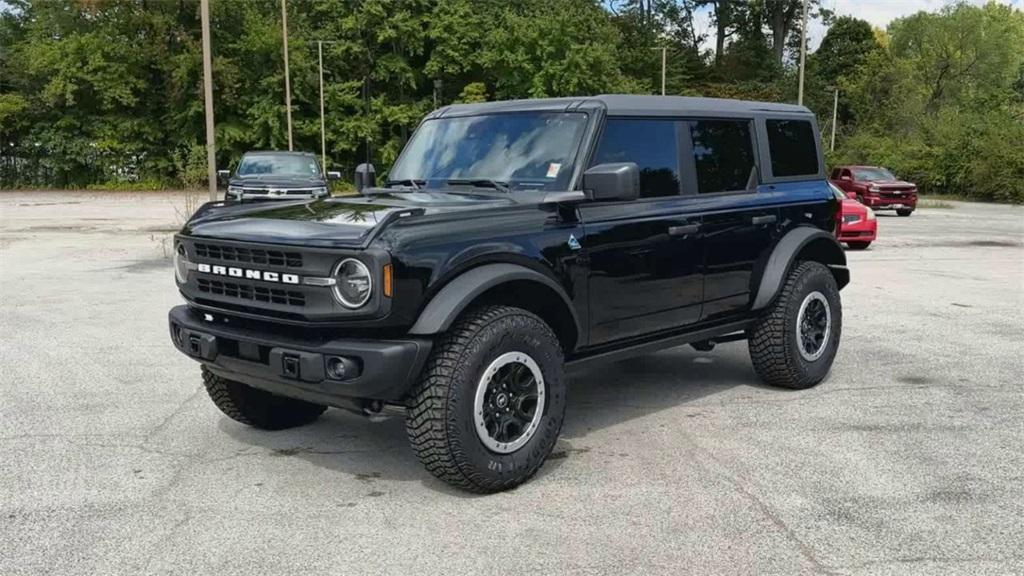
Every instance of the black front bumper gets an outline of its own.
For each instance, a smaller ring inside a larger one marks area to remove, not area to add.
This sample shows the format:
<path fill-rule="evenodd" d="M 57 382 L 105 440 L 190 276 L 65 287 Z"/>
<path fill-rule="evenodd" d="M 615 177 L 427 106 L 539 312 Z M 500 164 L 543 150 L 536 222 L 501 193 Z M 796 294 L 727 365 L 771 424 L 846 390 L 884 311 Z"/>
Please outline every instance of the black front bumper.
<path fill-rule="evenodd" d="M 207 319 L 205 314 L 182 304 L 169 311 L 169 324 L 172 342 L 181 352 L 202 363 L 214 374 L 282 395 L 327 405 L 344 406 L 352 399 L 400 400 L 418 376 L 431 349 L 431 341 L 425 339 L 389 340 L 355 339 L 336 339 L 298 335 L 294 332 L 282 333 L 269 332 L 235 324 L 229 319 Z M 342 380 L 327 378 L 326 359 L 335 356 L 354 359 L 360 370 L 357 376 Z"/>

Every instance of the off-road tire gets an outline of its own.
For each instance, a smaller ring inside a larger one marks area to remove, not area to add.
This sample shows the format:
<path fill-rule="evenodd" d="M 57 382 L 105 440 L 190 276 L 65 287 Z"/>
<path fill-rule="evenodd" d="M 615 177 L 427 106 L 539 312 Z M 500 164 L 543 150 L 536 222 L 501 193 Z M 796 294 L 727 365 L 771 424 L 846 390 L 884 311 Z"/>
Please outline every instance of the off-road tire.
<path fill-rule="evenodd" d="M 902 217 L 906 217 L 910 216 L 913 212 L 912 208 L 911 210 L 905 209 L 897 209 L 896 212 L 898 216 Z"/>
<path fill-rule="evenodd" d="M 269 430 L 280 430 L 304 425 L 313 422 L 326 410 L 326 406 L 284 397 L 231 380 L 217 376 L 203 367 L 202 374 L 204 385 L 213 402 L 221 412 L 236 421 L 258 428 Z"/>
<path fill-rule="evenodd" d="M 872 242 L 870 241 L 851 241 L 847 243 L 848 247 L 853 250 L 864 250 L 868 248 Z"/>
<path fill-rule="evenodd" d="M 455 487 L 478 493 L 491 493 L 513 488 L 532 477 L 542 465 L 556 443 L 564 418 L 566 391 L 563 379 L 563 355 L 559 340 L 544 321 L 526 310 L 508 306 L 488 305 L 473 309 L 464 314 L 437 343 L 407 401 L 406 428 L 409 440 L 418 458 L 430 473 Z M 540 420 L 535 432 L 521 448 L 509 453 L 498 453 L 490 450 L 479 437 L 474 421 L 474 405 L 476 389 L 487 366 L 498 357 L 509 352 L 525 353 L 536 362 L 543 377 L 545 402 Z"/>
<path fill-rule="evenodd" d="M 804 389 L 812 387 L 821 382 L 829 372 L 839 345 L 842 323 L 841 301 L 837 284 L 834 277 L 827 267 L 819 262 L 807 261 L 798 263 L 788 276 L 778 296 L 748 332 L 748 347 L 755 371 L 762 380 L 769 385 L 794 389 Z M 820 292 L 828 303 L 832 322 L 824 352 L 815 360 L 809 361 L 801 355 L 797 335 L 797 319 L 801 305 L 806 297 L 814 291 Z"/>

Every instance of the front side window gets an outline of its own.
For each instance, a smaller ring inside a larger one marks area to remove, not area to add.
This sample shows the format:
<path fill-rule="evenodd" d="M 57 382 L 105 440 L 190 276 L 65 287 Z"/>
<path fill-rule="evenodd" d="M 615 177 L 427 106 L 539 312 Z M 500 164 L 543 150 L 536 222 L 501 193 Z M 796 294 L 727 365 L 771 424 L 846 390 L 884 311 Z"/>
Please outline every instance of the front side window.
<path fill-rule="evenodd" d="M 755 187 L 757 183 L 757 175 L 749 121 L 741 120 L 698 120 L 690 123 L 699 194 L 745 190 Z"/>
<path fill-rule="evenodd" d="M 640 172 L 640 197 L 674 196 L 680 194 L 679 157 L 677 141 L 677 122 L 672 120 L 622 119 L 611 118 L 607 122 L 591 165 L 607 163 L 633 162 L 638 165 Z"/>
<path fill-rule="evenodd" d="M 790 120 L 768 119 L 766 124 L 773 176 L 780 177 L 815 175 L 819 173 L 818 156 L 814 133 L 811 122 L 804 120 Z"/>
<path fill-rule="evenodd" d="M 241 177 L 284 176 L 293 176 L 316 177 L 320 175 L 320 169 L 316 160 L 309 156 L 293 154 L 257 154 L 244 156 L 235 173 Z"/>
<path fill-rule="evenodd" d="M 586 113 L 555 113 L 526 112 L 522 113 L 499 113 L 460 117 L 428 119 L 420 125 L 387 178 L 394 182 L 414 180 L 428 187 L 443 187 L 484 180 L 497 182 L 512 189 L 563 190 L 568 188 L 587 121 Z"/>

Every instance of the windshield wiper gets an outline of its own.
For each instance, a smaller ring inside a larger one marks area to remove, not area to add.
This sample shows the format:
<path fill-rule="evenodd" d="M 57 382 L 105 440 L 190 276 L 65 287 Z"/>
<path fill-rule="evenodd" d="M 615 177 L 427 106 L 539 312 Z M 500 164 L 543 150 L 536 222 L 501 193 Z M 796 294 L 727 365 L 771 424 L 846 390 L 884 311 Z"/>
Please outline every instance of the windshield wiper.
<path fill-rule="evenodd" d="M 427 181 L 420 179 L 400 179 L 396 180 L 389 180 L 385 182 L 385 187 L 389 188 L 393 185 L 398 184 L 408 184 L 415 190 L 419 190 L 421 185 L 425 185 Z"/>
<path fill-rule="evenodd" d="M 445 182 L 450 185 L 470 185 L 478 187 L 487 187 L 495 189 L 505 193 L 511 193 L 512 191 L 508 183 L 491 179 L 483 178 L 472 178 L 468 179 L 450 179 Z"/>

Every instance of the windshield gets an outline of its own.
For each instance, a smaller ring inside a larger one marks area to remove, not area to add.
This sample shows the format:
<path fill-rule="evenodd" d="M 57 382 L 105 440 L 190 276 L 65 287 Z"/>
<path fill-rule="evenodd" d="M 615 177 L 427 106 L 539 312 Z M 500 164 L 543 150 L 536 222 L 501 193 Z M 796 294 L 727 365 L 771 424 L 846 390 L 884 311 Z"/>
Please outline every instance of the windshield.
<path fill-rule="evenodd" d="M 858 181 L 889 181 L 896 180 L 896 177 L 890 172 L 883 168 L 871 167 L 873 168 L 861 168 L 851 169 L 854 175 L 854 179 Z"/>
<path fill-rule="evenodd" d="M 512 189 L 567 190 L 587 119 L 583 113 L 504 113 L 475 116 L 432 119 L 422 122 L 389 175 L 389 181 L 423 181 L 426 187 L 444 187 L 469 181 L 492 181 L 505 184 Z"/>
<path fill-rule="evenodd" d="M 320 169 L 315 159 L 309 156 L 289 154 L 260 154 L 244 156 L 237 169 L 237 175 L 243 177 L 276 176 L 293 176 L 316 177 L 320 176 Z"/>
<path fill-rule="evenodd" d="M 828 183 L 828 184 L 832 191 L 835 198 L 841 201 L 847 199 L 847 195 L 840 189 L 832 183 Z"/>

